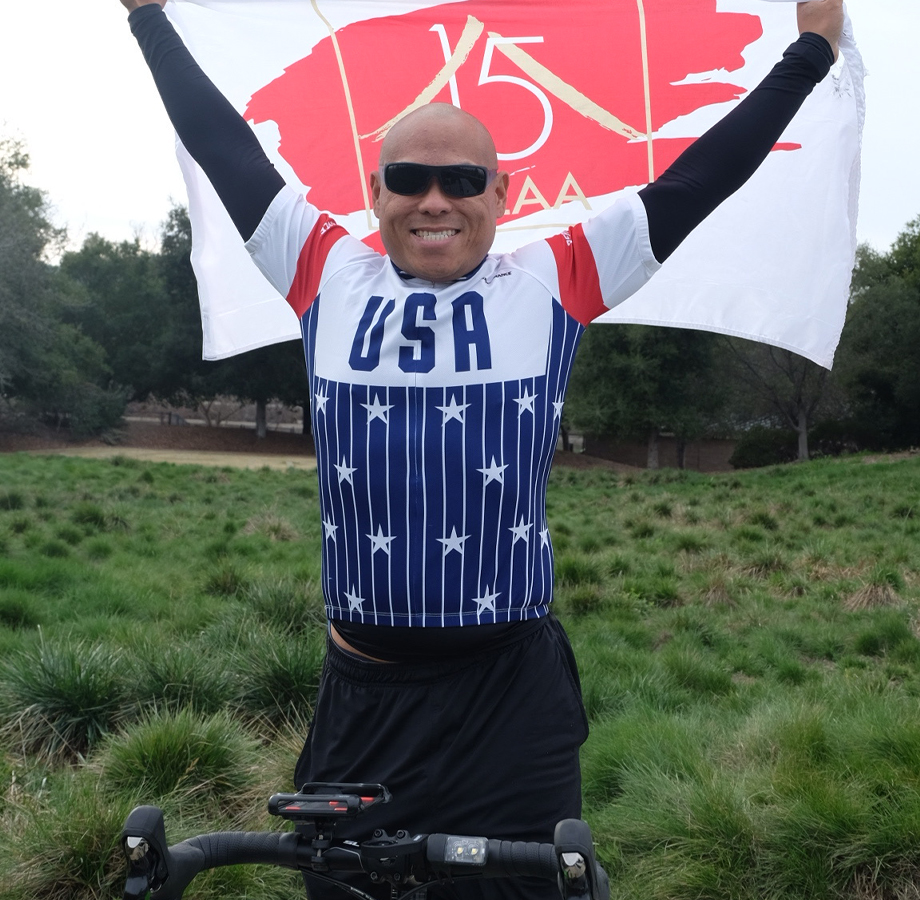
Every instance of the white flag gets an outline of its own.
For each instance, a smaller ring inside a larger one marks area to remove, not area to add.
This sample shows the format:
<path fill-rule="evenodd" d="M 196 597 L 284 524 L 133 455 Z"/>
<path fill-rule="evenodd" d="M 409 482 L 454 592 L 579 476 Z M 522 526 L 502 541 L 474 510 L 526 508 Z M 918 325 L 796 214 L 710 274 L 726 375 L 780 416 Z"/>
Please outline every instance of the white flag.
<path fill-rule="evenodd" d="M 268 155 L 286 179 L 359 238 L 380 248 L 367 183 L 388 125 L 412 106 L 433 100 L 451 102 L 482 118 L 496 139 L 501 166 L 511 173 L 508 211 L 499 222 L 494 250 L 506 251 L 590 218 L 623 192 L 639 190 L 757 85 L 796 36 L 795 13 L 783 0 L 702 0 L 573 0 L 565 5 L 516 0 L 171 0 L 165 8 L 197 60 L 254 129 Z M 693 233 L 643 289 L 599 320 L 686 327 L 736 335 L 784 347 L 829 368 L 843 324 L 855 251 L 861 133 L 864 115 L 863 66 L 848 22 L 840 60 L 811 96 L 757 174 Z M 253 266 L 235 230 L 202 172 L 179 144 L 179 157 L 187 183 L 204 330 L 204 358 L 216 359 L 301 335 L 295 314 Z"/>

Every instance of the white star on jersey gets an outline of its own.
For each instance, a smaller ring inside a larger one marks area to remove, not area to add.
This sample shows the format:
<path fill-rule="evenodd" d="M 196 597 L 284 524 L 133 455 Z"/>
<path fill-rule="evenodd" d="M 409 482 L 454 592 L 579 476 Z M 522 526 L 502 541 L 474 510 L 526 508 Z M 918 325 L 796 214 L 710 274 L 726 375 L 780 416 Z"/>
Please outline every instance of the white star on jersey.
<path fill-rule="evenodd" d="M 369 534 L 365 535 L 372 541 L 372 546 L 371 551 L 372 555 L 379 550 L 383 550 L 388 556 L 390 552 L 390 543 L 394 540 L 395 536 L 385 536 L 382 530 L 382 526 L 378 526 L 378 530 L 376 535 Z"/>
<path fill-rule="evenodd" d="M 344 481 L 346 481 L 353 486 L 353 481 L 352 476 L 356 469 L 347 465 L 343 455 L 341 464 L 336 464 L 334 467 L 338 474 L 338 483 L 340 484 Z"/>
<path fill-rule="evenodd" d="M 485 484 L 487 485 L 493 481 L 497 481 L 503 485 L 503 480 L 504 470 L 509 466 L 497 464 L 494 456 L 493 456 L 489 467 L 483 468 L 479 468 L 478 471 L 486 476 Z"/>
<path fill-rule="evenodd" d="M 354 590 L 354 585 L 352 585 L 351 591 L 344 594 L 348 602 L 350 612 L 363 611 L 361 608 L 365 598 L 358 597 Z"/>
<path fill-rule="evenodd" d="M 522 514 L 518 525 L 508 528 L 514 534 L 513 543 L 515 543 L 519 540 L 523 539 L 525 542 L 529 542 L 529 530 L 533 527 L 531 523 L 525 523 L 523 515 Z"/>
<path fill-rule="evenodd" d="M 444 556 L 455 550 L 462 555 L 463 551 L 463 543 L 468 539 L 469 535 L 463 536 L 458 536 L 456 528 L 454 525 L 450 536 L 446 538 L 438 539 L 444 546 Z"/>
<path fill-rule="evenodd" d="M 387 415 L 392 406 L 383 404 L 378 396 L 373 399 L 372 403 L 368 404 L 360 404 L 367 410 L 368 416 L 368 424 L 375 419 L 379 419 L 386 424 L 388 423 Z"/>
<path fill-rule="evenodd" d="M 329 398 L 327 395 L 318 392 L 314 395 L 315 413 L 325 413 L 325 406 Z"/>
<path fill-rule="evenodd" d="M 334 542 L 336 539 L 335 533 L 338 527 L 338 526 L 327 520 L 323 520 L 324 538 L 327 539 L 331 538 Z"/>
<path fill-rule="evenodd" d="M 515 400 L 519 407 L 518 412 L 519 418 L 524 412 L 528 412 L 534 415 L 534 403 L 537 395 L 531 395 L 528 388 L 525 386 L 524 391 L 521 398 Z"/>
<path fill-rule="evenodd" d="M 549 543 L 549 530 L 545 528 L 539 532 L 541 540 L 541 547 L 546 547 Z"/>
<path fill-rule="evenodd" d="M 474 602 L 479 606 L 477 611 L 480 615 L 487 610 L 494 613 L 496 600 L 501 594 L 497 592 L 493 593 L 491 587 L 486 587 L 485 591 L 482 597 L 474 598 Z"/>
<path fill-rule="evenodd" d="M 554 413 L 554 417 L 561 418 L 562 412 L 564 406 L 564 402 L 562 399 L 558 399 L 553 402 Z"/>
<path fill-rule="evenodd" d="M 440 406 L 436 407 L 443 414 L 442 425 L 447 423 L 448 421 L 455 420 L 463 424 L 464 422 L 463 414 L 470 404 L 457 404 L 457 397 L 451 397 L 449 404 L 446 406 Z"/>

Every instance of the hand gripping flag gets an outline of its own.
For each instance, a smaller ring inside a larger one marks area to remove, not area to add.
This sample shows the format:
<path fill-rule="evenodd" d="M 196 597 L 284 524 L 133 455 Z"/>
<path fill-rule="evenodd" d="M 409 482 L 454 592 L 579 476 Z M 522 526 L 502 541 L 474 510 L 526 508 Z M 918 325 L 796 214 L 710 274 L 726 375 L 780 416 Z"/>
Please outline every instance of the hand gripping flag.
<path fill-rule="evenodd" d="M 499 224 L 494 250 L 506 251 L 590 218 L 623 192 L 641 189 L 761 80 L 796 35 L 795 16 L 787 0 L 576 0 L 558 4 L 521 0 L 171 0 L 165 8 L 197 60 L 253 127 L 267 153 L 288 181 L 358 237 L 381 250 L 367 180 L 376 164 L 382 137 L 398 118 L 426 101 L 448 101 L 480 117 L 495 136 L 501 166 L 511 173 L 508 207 Z M 814 92 L 756 175 L 693 233 L 642 290 L 598 321 L 678 326 L 731 334 L 784 347 L 830 368 L 844 318 L 854 257 L 861 131 L 864 115 L 863 66 L 848 23 L 840 60 Z M 179 157 L 188 188 L 204 333 L 204 358 L 216 359 L 301 335 L 294 313 L 252 265 L 239 237 L 202 172 L 179 144 Z"/>

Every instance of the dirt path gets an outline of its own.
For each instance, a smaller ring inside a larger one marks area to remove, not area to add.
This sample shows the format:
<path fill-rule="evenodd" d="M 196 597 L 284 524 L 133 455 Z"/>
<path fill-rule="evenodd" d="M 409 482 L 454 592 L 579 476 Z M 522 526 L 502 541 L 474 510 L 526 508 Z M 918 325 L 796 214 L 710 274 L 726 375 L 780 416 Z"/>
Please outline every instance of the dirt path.
<path fill-rule="evenodd" d="M 260 441 L 250 429 L 225 427 L 175 426 L 138 421 L 128 421 L 118 435 L 117 443 L 110 444 L 95 440 L 78 443 L 70 442 L 51 430 L 42 433 L 18 434 L 0 431 L 0 453 L 19 452 L 104 459 L 120 456 L 148 461 L 233 467 L 251 469 L 259 468 L 311 470 L 317 466 L 310 438 L 297 434 L 271 431 Z M 623 473 L 640 471 L 630 466 L 571 452 L 556 452 L 554 465 L 575 468 L 605 468 Z"/>
<path fill-rule="evenodd" d="M 310 437 L 284 432 L 269 432 L 264 439 L 258 439 L 253 430 L 243 428 L 163 425 L 139 421 L 127 421 L 111 443 L 95 440 L 72 442 L 49 429 L 28 434 L 0 433 L 0 452 L 24 452 L 104 459 L 120 456 L 148 461 L 235 467 L 251 469 L 263 468 L 309 470 L 315 468 L 315 458 Z"/>
<path fill-rule="evenodd" d="M 125 457 L 144 461 L 255 469 L 262 468 L 312 470 L 317 465 L 313 456 L 287 456 L 276 454 L 257 454 L 253 453 L 171 449 L 156 449 L 118 446 L 94 446 L 57 449 L 42 449 L 34 452 L 39 454 L 58 455 L 98 459 Z"/>

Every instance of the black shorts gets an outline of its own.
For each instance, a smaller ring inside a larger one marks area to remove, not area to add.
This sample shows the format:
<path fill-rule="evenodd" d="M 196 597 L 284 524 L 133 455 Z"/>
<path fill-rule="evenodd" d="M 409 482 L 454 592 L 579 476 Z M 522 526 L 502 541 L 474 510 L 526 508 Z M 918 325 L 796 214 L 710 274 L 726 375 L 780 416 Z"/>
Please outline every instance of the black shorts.
<path fill-rule="evenodd" d="M 425 664 L 380 664 L 356 658 L 329 641 L 314 721 L 295 771 L 295 786 L 314 781 L 382 783 L 391 791 L 394 800 L 340 825 L 335 835 L 361 841 L 379 827 L 392 834 L 401 827 L 413 833 L 444 832 L 520 840 L 552 841 L 555 822 L 581 813 L 579 749 L 587 736 L 587 725 L 573 653 L 561 625 L 550 615 L 538 627 L 496 649 L 459 660 Z M 463 898 L 558 898 L 558 889 L 549 882 L 491 879 L 455 885 L 451 890 Z M 308 892 L 313 900 L 341 900 L 346 894 L 307 876 Z M 355 883 L 370 894 L 388 900 L 389 890 L 360 877 Z"/>

